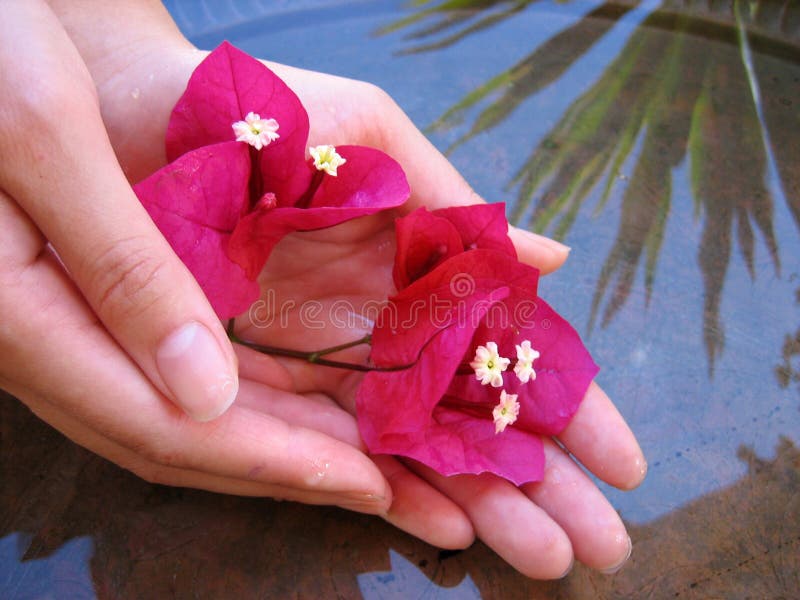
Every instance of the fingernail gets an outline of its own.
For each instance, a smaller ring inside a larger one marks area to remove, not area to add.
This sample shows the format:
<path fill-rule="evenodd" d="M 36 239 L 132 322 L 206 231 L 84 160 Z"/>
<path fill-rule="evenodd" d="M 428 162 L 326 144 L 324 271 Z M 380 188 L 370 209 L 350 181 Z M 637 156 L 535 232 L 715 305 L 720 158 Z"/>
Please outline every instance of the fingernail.
<path fill-rule="evenodd" d="M 543 236 L 535 234 L 531 235 L 537 235 L 538 242 L 558 252 L 567 254 L 571 251 L 571 247 L 556 240 Z"/>
<path fill-rule="evenodd" d="M 624 557 L 620 562 L 613 566 L 605 569 L 601 569 L 602 573 L 610 575 L 615 573 L 619 571 L 626 563 L 629 559 L 631 555 L 632 551 L 632 542 L 630 536 L 627 539 L 628 546 L 627 551 Z"/>
<path fill-rule="evenodd" d="M 335 503 L 339 506 L 348 510 L 381 516 L 385 518 L 388 513 L 388 507 L 385 506 L 386 501 L 385 497 L 373 494 L 354 493 L 342 495 Z"/>
<path fill-rule="evenodd" d="M 190 322 L 169 335 L 161 344 L 156 353 L 156 364 L 163 380 L 173 395 L 176 403 L 190 416 L 197 421 L 209 421 L 224 413 L 234 401 L 238 390 L 238 379 L 231 369 L 215 337 L 205 326 L 197 322 Z"/>
<path fill-rule="evenodd" d="M 574 554 L 569 565 L 562 575 L 558 578 L 561 579 L 565 578 L 568 575 L 570 574 L 574 567 L 575 561 Z"/>
<path fill-rule="evenodd" d="M 635 478 L 632 483 L 628 489 L 633 489 L 639 486 L 644 480 L 647 474 L 648 468 L 648 464 L 644 456 L 640 456 L 642 457 L 636 459 L 635 464 L 636 474 Z"/>
<path fill-rule="evenodd" d="M 533 240 L 540 245 L 544 246 L 555 252 L 563 254 L 571 252 L 571 247 L 564 244 L 558 241 L 539 234 L 534 233 L 525 229 L 516 228 L 527 237 Z"/>

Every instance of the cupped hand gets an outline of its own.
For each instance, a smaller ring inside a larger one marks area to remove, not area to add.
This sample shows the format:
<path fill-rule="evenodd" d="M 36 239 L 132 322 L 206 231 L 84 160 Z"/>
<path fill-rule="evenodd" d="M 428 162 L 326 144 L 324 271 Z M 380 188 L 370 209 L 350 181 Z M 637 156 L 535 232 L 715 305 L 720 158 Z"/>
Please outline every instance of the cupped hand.
<path fill-rule="evenodd" d="M 644 476 L 645 464 L 635 439 L 609 400 L 596 385 L 591 387 L 579 412 L 557 442 L 547 441 L 548 468 L 543 482 L 517 488 L 491 475 L 442 478 L 421 466 L 384 457 L 359 467 L 365 479 L 356 495 L 376 513 L 389 506 L 390 492 L 395 496 L 385 517 L 402 528 L 443 548 L 469 545 L 475 533 L 520 571 L 534 577 L 558 577 L 567 571 L 573 556 L 591 566 L 606 570 L 623 562 L 631 543 L 617 514 L 562 446 L 601 479 L 624 489 L 635 487 Z M 311 350 L 353 340 L 369 330 L 368 322 L 340 328 L 331 313 L 310 316 L 316 325 L 311 329 L 301 307 L 317 302 L 329 308 L 338 300 L 362 307 L 367 300 L 383 300 L 391 291 L 392 215 L 380 215 L 321 233 L 290 236 L 277 247 L 262 277 L 265 292 L 263 308 L 237 320 L 241 337 Z M 129 8 L 139 12 L 127 22 L 138 23 L 140 38 L 123 45 L 115 38 L 80 37 L 93 19 L 55 5 L 86 60 L 98 89 L 103 116 L 113 146 L 129 180 L 137 181 L 163 164 L 163 138 L 169 112 L 204 54 L 187 46 L 158 6 Z M 299 95 L 311 116 L 311 144 L 355 143 L 381 148 L 400 162 L 407 172 L 413 195 L 406 209 L 425 204 L 432 208 L 481 200 L 385 94 L 371 85 L 268 63 Z M 182 421 L 184 428 L 213 447 L 238 433 L 248 419 L 256 419 L 248 431 L 259 451 L 239 457 L 246 475 L 270 479 L 279 457 L 271 452 L 270 428 L 280 416 L 286 428 L 317 429 L 359 447 L 352 419 L 336 405 L 350 409 L 360 375 L 290 360 L 275 361 L 240 349 L 240 377 L 267 385 L 242 394 L 232 409 L 210 426 Z M 565 247 L 532 234 L 511 230 L 522 260 L 549 273 L 566 259 Z M 207 479 L 193 479 L 185 473 L 206 470 L 213 461 L 186 444 L 178 454 L 172 450 L 155 458 L 175 457 L 176 472 L 170 471 L 171 483 L 246 493 L 221 480 L 216 486 Z M 327 452 L 309 443 L 304 454 L 321 475 L 316 478 L 329 485 L 355 464 L 352 456 Z M 277 473 L 285 498 L 326 502 L 324 495 L 307 496 L 308 481 L 284 480 Z M 392 487 L 379 492 L 371 468 L 377 464 Z M 364 359 L 366 348 L 346 353 L 350 360 Z M 294 389 L 298 394 L 277 392 L 278 388 Z"/>
<path fill-rule="evenodd" d="M 536 578 L 561 577 L 569 568 L 574 557 L 596 569 L 612 569 L 627 558 L 631 543 L 616 512 L 570 454 L 601 479 L 621 488 L 635 487 L 643 477 L 644 462 L 635 439 L 616 409 L 599 387 L 593 383 L 572 423 L 557 440 L 545 440 L 547 467 L 543 482 L 517 487 L 494 475 L 443 477 L 416 462 L 374 457 L 393 489 L 394 501 L 387 517 L 390 522 L 437 545 L 456 547 L 470 542 L 471 529 L 519 571 Z M 362 339 L 370 333 L 382 302 L 393 292 L 392 273 L 395 247 L 391 214 L 381 214 L 320 232 L 291 235 L 276 247 L 260 279 L 263 295 L 248 314 L 236 319 L 237 336 L 262 345 L 311 353 Z M 290 374 L 297 391 L 329 397 L 353 413 L 356 390 L 364 374 L 360 371 L 322 366 L 295 358 L 278 358 Z M 325 355 L 326 359 L 360 365 L 368 364 L 369 345 L 364 344 Z M 240 353 L 242 372 L 259 379 L 259 373 L 250 353 Z"/>
<path fill-rule="evenodd" d="M 439 546 L 457 547 L 467 542 L 468 526 L 513 567 L 534 578 L 563 577 L 575 558 L 594 568 L 611 571 L 622 565 L 630 554 L 631 543 L 621 519 L 575 459 L 603 481 L 626 490 L 637 486 L 645 475 L 646 463 L 633 435 L 605 393 L 593 383 L 577 415 L 558 440 L 545 440 L 547 467 L 544 481 L 519 488 L 493 475 L 444 477 L 415 462 L 375 457 L 391 485 L 395 497 L 387 518 L 398 526 Z M 275 249 L 260 280 L 265 294 L 260 305 L 238 323 L 240 336 L 266 344 L 285 345 L 288 339 L 296 349 L 315 350 L 352 341 L 370 333 L 376 305 L 393 292 L 391 272 L 394 255 L 393 214 L 383 214 L 323 232 L 293 235 Z M 423 205 L 432 208 L 482 201 L 384 93 L 369 85 L 267 63 L 299 94 L 311 116 L 312 144 L 354 143 L 379 147 L 400 162 L 407 174 L 413 195 L 404 211 Z M 300 390 L 322 392 L 353 413 L 356 389 L 363 374 L 316 366 L 288 358 L 282 361 Z M 553 241 L 512 228 L 510 232 L 522 260 L 546 273 L 555 270 L 566 259 L 567 249 Z M 329 357 L 364 363 L 369 350 L 364 345 Z"/>
<path fill-rule="evenodd" d="M 5 91 L 0 116 L 0 226 L 5 235 L 0 250 L 0 354 L 0 385 L 28 405 L 35 413 L 80 444 L 151 481 L 241 494 L 271 496 L 313 503 L 336 504 L 368 512 L 384 512 L 391 502 L 390 489 L 377 467 L 364 455 L 352 419 L 342 410 L 293 393 L 291 380 L 275 362 L 265 359 L 258 370 L 269 375 L 271 388 L 237 376 L 237 359 L 224 330 L 192 276 L 174 254 L 137 200 L 116 158 L 103 123 L 91 72 L 57 17 L 45 3 L 26 0 L 0 4 L 0 87 Z M 253 408 L 252 397 L 267 399 Z"/>

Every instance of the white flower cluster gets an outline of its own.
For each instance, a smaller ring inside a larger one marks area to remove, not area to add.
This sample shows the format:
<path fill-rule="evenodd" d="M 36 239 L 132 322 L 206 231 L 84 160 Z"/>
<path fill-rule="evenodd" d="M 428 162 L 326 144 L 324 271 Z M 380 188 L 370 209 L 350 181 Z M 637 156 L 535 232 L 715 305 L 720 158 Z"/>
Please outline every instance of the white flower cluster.
<path fill-rule="evenodd" d="M 503 373 L 508 367 L 511 361 L 507 358 L 500 356 L 496 342 L 489 341 L 485 346 L 477 346 L 475 357 L 469 366 L 475 371 L 476 378 L 483 385 L 490 385 L 495 388 L 503 386 Z M 497 433 L 504 431 L 507 426 L 514 423 L 518 416 L 520 407 L 517 394 L 509 394 L 502 389 L 499 403 L 493 410 L 493 417 Z M 533 362 L 540 357 L 540 353 L 532 348 L 529 340 L 525 340 L 520 345 L 515 345 L 517 354 L 517 361 L 514 367 L 514 372 L 522 384 L 536 379 L 536 373 L 533 367 Z"/>
<path fill-rule="evenodd" d="M 338 167 L 346 163 L 346 159 L 337 153 L 335 147 L 331 145 L 319 145 L 321 146 L 310 147 L 309 152 L 313 159 L 315 168 L 320 171 L 324 171 L 331 176 L 337 176 L 337 171 Z"/>
<path fill-rule="evenodd" d="M 232 128 L 236 136 L 236 141 L 245 142 L 259 150 L 268 145 L 280 137 L 277 132 L 279 125 L 275 119 L 262 119 L 259 114 L 249 112 L 246 116 L 244 120 L 233 123 Z"/>

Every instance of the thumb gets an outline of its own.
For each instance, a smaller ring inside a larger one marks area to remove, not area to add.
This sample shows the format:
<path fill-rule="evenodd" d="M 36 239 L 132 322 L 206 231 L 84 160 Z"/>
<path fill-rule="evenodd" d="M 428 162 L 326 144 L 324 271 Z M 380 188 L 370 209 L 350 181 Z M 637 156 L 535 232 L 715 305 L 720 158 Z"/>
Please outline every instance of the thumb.
<path fill-rule="evenodd" d="M 408 208 L 413 209 L 423 205 L 431 209 L 443 208 L 449 206 L 474 204 L 486 202 L 471 187 L 452 165 L 415 126 L 405 114 L 387 97 L 384 101 L 384 118 L 376 120 L 385 131 L 382 139 L 386 142 L 383 149 L 401 163 L 406 173 L 412 192 Z M 571 249 L 558 241 L 510 225 L 509 234 L 521 261 L 536 267 L 544 273 L 555 272 L 566 260 Z"/>
<path fill-rule="evenodd" d="M 74 46 L 47 7 L 39 3 L 12 4 L 15 21 L 26 23 L 36 30 L 34 35 L 24 34 L 26 27 L 0 29 L 0 87 L 8 90 L 0 116 L 0 186 L 20 204 L 56 250 L 64 266 L 107 329 L 161 392 L 197 420 L 211 420 L 226 410 L 234 400 L 238 387 L 235 356 L 224 330 L 194 278 L 176 256 L 136 198 L 118 164 L 103 125 L 92 82 Z M 26 48 L 27 61 L 14 61 L 7 50 L 17 42 Z"/>

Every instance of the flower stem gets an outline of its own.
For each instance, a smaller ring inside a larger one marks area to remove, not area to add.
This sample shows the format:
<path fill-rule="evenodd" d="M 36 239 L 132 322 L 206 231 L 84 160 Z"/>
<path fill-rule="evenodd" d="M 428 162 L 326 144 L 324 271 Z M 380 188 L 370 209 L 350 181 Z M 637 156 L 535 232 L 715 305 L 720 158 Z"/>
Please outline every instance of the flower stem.
<path fill-rule="evenodd" d="M 324 171 L 318 169 L 314 174 L 308 188 L 301 198 L 294 204 L 298 208 L 308 208 L 325 175 Z"/>
<path fill-rule="evenodd" d="M 253 147 L 250 147 L 249 150 L 251 166 L 251 173 L 249 181 L 249 195 L 250 199 L 249 210 L 252 211 L 255 207 L 258 201 L 264 193 L 264 186 L 263 177 L 260 164 L 260 152 Z"/>
<path fill-rule="evenodd" d="M 365 344 L 371 344 L 371 334 L 368 334 L 360 339 L 323 349 L 309 354 L 307 361 L 314 363 L 318 362 L 320 357 L 329 354 L 360 345 Z"/>
<path fill-rule="evenodd" d="M 390 367 L 380 367 L 326 359 L 321 356 L 360 345 L 371 343 L 371 335 L 369 334 L 357 340 L 311 352 L 296 350 L 261 344 L 240 339 L 234 332 L 234 319 L 229 319 L 227 327 L 227 334 L 231 341 L 265 354 L 299 359 L 317 365 L 363 372 L 377 371 L 382 372 L 400 371 L 412 367 L 414 363 Z"/>

